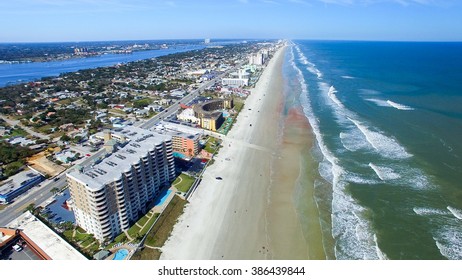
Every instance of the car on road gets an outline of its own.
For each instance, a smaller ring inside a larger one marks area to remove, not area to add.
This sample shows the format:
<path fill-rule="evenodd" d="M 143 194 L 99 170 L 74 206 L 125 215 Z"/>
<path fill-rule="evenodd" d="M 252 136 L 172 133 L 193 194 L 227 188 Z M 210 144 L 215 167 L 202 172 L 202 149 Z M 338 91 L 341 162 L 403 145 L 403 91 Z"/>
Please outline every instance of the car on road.
<path fill-rule="evenodd" d="M 13 246 L 13 249 L 18 252 L 22 250 L 23 249 L 19 244 L 18 246 L 17 244 Z"/>
<path fill-rule="evenodd" d="M 222 177 L 216 177 L 216 180 L 222 180 Z"/>
<path fill-rule="evenodd" d="M 90 154 L 86 154 L 87 157 L 90 157 L 92 155 Z"/>

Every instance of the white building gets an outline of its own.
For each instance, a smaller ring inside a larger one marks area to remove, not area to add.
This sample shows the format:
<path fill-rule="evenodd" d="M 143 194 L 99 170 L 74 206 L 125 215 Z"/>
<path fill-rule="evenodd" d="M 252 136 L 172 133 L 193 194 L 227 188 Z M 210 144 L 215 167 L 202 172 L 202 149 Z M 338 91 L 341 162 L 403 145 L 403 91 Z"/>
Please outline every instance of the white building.
<path fill-rule="evenodd" d="M 89 168 L 73 171 L 67 174 L 67 178 L 72 200 L 70 204 L 75 213 L 76 223 L 86 231 L 93 234 L 100 241 L 111 240 L 121 232 L 128 229 L 146 210 L 147 205 L 160 193 L 161 187 L 168 186 L 175 177 L 175 172 L 172 145 L 172 136 L 163 135 L 136 127 L 128 126 L 120 133 L 119 149 L 98 163 Z M 111 133 L 106 133 L 106 142 L 114 142 Z"/>
<path fill-rule="evenodd" d="M 192 108 L 188 108 L 184 110 L 179 114 L 178 113 L 177 118 L 182 121 L 194 123 L 199 123 L 199 120 L 196 116 L 195 118 L 194 112 Z"/>
<path fill-rule="evenodd" d="M 249 75 L 250 75 L 245 69 L 241 69 L 237 72 L 234 72 L 229 75 L 232 77 L 224 78 L 222 80 L 222 85 L 227 86 L 238 86 L 236 87 L 248 86 L 249 82 Z"/>

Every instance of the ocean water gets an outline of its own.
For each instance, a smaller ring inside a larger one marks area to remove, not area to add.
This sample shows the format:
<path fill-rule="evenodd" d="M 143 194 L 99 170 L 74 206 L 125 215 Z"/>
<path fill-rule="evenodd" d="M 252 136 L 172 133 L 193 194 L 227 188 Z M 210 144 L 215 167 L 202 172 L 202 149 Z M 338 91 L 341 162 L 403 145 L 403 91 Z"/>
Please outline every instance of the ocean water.
<path fill-rule="evenodd" d="M 322 222 L 326 254 L 332 258 L 343 259 L 462 259 L 462 43 L 354 42 L 315 41 L 294 41 L 287 51 L 284 73 L 289 90 L 298 94 L 299 102 L 312 127 L 317 142 L 310 153 L 318 163 L 319 178 L 315 182 L 315 195 Z"/>

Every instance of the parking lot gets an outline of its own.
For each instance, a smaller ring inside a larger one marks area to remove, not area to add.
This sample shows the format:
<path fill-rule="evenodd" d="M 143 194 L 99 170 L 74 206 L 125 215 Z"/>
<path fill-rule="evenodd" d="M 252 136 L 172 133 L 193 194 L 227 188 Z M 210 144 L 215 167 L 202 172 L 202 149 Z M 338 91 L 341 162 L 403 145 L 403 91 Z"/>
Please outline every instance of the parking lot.
<path fill-rule="evenodd" d="M 66 208 L 65 201 L 70 198 L 70 194 L 68 188 L 62 192 L 54 197 L 54 202 L 50 204 L 45 207 L 42 213 L 45 214 L 50 222 L 57 224 L 68 221 L 74 223 L 75 219 L 74 213 Z"/>
<path fill-rule="evenodd" d="M 37 255 L 34 252 L 22 239 L 23 238 L 18 238 L 18 240 L 17 240 L 9 246 L 3 250 L 3 252 L 0 257 L 1 260 L 41 260 L 41 258 Z M 12 246 L 17 243 L 24 244 L 20 247 L 23 248 L 19 251 L 14 250 Z"/>

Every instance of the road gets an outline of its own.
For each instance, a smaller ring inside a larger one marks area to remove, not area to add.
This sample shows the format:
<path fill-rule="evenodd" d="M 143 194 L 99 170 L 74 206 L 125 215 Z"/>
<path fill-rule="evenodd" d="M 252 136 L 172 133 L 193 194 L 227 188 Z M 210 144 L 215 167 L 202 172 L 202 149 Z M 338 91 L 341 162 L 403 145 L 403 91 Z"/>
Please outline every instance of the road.
<path fill-rule="evenodd" d="M 24 130 L 31 135 L 41 139 L 49 139 L 51 138 L 47 135 L 41 134 L 43 133 L 36 132 L 26 126 L 25 126 L 18 120 L 13 120 L 8 118 L 4 115 L 1 115 L 0 113 L 0 118 L 1 118 L 12 127 L 17 126 Z"/>
<path fill-rule="evenodd" d="M 11 204 L 7 206 L 4 210 L 0 211 L 0 227 L 3 227 L 20 215 L 26 209 L 29 204 L 33 203 L 37 206 L 52 198 L 53 194 L 51 192 L 52 188 L 57 188 L 62 189 L 66 184 L 66 174 L 72 171 L 76 167 L 72 167 L 67 170 L 54 178 L 58 178 L 55 182 L 55 179 L 47 180 L 43 182 L 38 186 L 34 187 L 27 192 L 21 195 Z M 86 167 L 90 165 L 99 157 L 104 156 L 106 150 L 102 149 L 93 155 L 84 160 L 80 165 Z"/>
<path fill-rule="evenodd" d="M 179 110 L 181 104 L 186 104 L 190 102 L 195 98 L 200 95 L 201 92 L 208 87 L 214 84 L 228 74 L 233 71 L 241 67 L 245 63 L 242 62 L 213 79 L 203 84 L 197 89 L 191 92 L 176 103 L 170 106 L 170 107 L 156 115 L 150 119 L 139 125 L 141 128 L 148 129 L 152 128 L 159 121 L 164 119 L 175 113 Z"/>
<path fill-rule="evenodd" d="M 6 208 L 0 212 L 0 227 L 4 226 L 23 213 L 29 204 L 33 203 L 37 206 L 52 198 L 53 194 L 49 191 L 54 188 L 63 188 L 66 184 L 66 174 L 74 170 L 75 165 L 57 176 L 56 182 L 54 179 L 42 182 L 40 187 L 35 187 L 19 197 L 11 204 Z M 180 106 L 179 104 L 186 104 L 190 102 L 200 94 L 203 90 L 219 81 L 224 76 L 242 66 L 244 62 L 243 62 L 230 69 L 213 79 L 203 84 L 197 89 L 191 92 L 179 101 L 160 113 L 148 120 L 140 124 L 139 127 L 146 129 L 150 129 L 159 121 L 175 113 L 179 110 Z M 104 156 L 105 152 L 104 147 L 78 165 L 85 167 L 90 165 L 98 158 Z M 31 134 L 40 138 L 49 137 L 38 133 L 37 133 L 21 125 L 19 121 L 13 121 L 2 115 L 0 116 L 11 125 L 17 125 L 21 127 Z M 212 134 L 216 137 L 222 138 L 222 136 L 216 133 Z"/>

